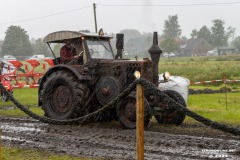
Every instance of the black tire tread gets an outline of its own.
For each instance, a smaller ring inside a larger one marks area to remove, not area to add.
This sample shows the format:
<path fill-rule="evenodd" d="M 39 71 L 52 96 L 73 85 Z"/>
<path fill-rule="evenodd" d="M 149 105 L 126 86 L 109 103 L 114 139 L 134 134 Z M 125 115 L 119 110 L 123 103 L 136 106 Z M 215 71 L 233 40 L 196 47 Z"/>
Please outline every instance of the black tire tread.
<path fill-rule="evenodd" d="M 182 124 L 184 120 L 186 115 L 180 111 L 176 111 L 175 109 L 174 113 L 175 111 L 174 116 L 175 117 L 170 120 L 166 120 L 162 117 L 165 117 L 160 115 L 155 115 L 155 117 L 158 123 L 161 124 L 171 124 L 180 125 Z M 171 98 L 175 100 L 177 102 L 181 104 L 185 107 L 186 107 L 186 103 L 184 99 L 178 92 L 171 90 L 164 90 L 166 91 L 162 91 L 166 94 Z"/>
<path fill-rule="evenodd" d="M 119 108 L 118 115 L 118 119 L 123 128 L 128 129 L 135 129 L 136 127 L 136 123 L 134 124 L 128 124 L 124 119 L 122 115 L 123 114 L 122 110 L 124 106 L 123 107 L 123 103 L 120 103 L 119 107 L 117 108 Z M 144 124 L 145 128 L 147 127 L 150 121 L 151 116 L 150 113 L 150 109 L 149 104 L 146 98 L 144 98 Z M 136 96 L 132 94 L 131 94 L 122 101 L 124 102 L 126 98 L 134 98 L 136 101 Z"/>
<path fill-rule="evenodd" d="M 88 87 L 84 84 L 83 84 L 72 74 L 68 72 L 64 71 L 59 71 L 52 73 L 46 80 L 43 86 L 42 97 L 43 97 L 42 102 L 43 102 L 42 107 L 45 113 L 45 116 L 52 118 L 59 119 L 66 119 L 75 118 L 82 115 L 81 109 L 85 104 L 89 95 L 89 91 Z M 48 94 L 52 94 L 50 93 L 48 93 L 50 88 L 59 83 L 61 83 L 61 82 L 58 81 L 63 81 L 62 83 L 66 83 L 71 89 L 73 93 L 73 100 L 72 109 L 69 110 L 66 115 L 63 116 L 59 115 L 52 110 L 47 98 Z"/>

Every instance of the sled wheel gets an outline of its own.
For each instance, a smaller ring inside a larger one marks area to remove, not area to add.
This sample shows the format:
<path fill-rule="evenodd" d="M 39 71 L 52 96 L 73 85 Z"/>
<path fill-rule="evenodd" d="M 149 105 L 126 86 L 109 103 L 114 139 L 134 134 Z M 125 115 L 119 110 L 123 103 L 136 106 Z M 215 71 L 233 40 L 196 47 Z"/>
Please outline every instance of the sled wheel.
<path fill-rule="evenodd" d="M 185 114 L 178 110 L 171 107 L 171 105 L 175 105 L 171 102 L 167 102 L 169 101 L 167 100 L 163 102 L 164 110 L 160 115 L 155 115 L 155 117 L 159 124 L 170 124 L 181 125 L 183 122 L 185 118 Z M 181 95 L 177 92 L 172 90 L 164 90 L 166 91 L 162 91 L 166 94 L 171 98 L 175 100 L 177 102 L 181 104 L 182 104 L 182 106 L 186 107 L 186 105 L 185 101 Z"/>

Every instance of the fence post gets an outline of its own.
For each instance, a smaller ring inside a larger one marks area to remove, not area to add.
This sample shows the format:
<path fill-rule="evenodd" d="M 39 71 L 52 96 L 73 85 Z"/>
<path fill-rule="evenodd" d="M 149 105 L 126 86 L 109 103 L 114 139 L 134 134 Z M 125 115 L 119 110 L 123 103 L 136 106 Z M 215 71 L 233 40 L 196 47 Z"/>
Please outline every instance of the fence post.
<path fill-rule="evenodd" d="M 225 76 L 224 79 L 225 91 L 226 105 L 226 110 L 228 110 L 227 103 L 228 103 L 227 100 L 227 86 L 226 88 L 227 78 Z"/>
<path fill-rule="evenodd" d="M 0 127 L 0 160 L 2 160 L 2 137 L 1 139 L 2 135 L 2 129 Z"/>
<path fill-rule="evenodd" d="M 136 143 L 137 153 L 137 160 L 144 160 L 144 95 L 143 86 L 141 84 L 137 84 L 136 93 L 136 127 L 136 139 L 137 145 Z M 140 73 L 139 71 L 135 71 L 137 72 L 136 77 L 137 79 L 140 78 Z"/>

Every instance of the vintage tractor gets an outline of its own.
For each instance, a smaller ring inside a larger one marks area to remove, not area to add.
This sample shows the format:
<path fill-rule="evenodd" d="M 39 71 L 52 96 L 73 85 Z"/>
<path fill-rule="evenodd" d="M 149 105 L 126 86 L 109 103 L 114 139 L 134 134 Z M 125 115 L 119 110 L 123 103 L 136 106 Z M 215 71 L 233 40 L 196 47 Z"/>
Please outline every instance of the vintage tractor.
<path fill-rule="evenodd" d="M 123 34 L 117 34 L 116 40 L 117 54 L 114 56 L 110 42 L 112 36 L 104 35 L 102 30 L 97 33 L 89 33 L 70 31 L 61 31 L 48 34 L 44 39 L 51 49 L 52 43 L 64 43 L 67 41 L 71 41 L 72 47 L 73 45 L 80 56 L 78 64 L 60 64 L 59 58 L 53 52 L 55 66 L 49 69 L 42 78 L 39 88 L 39 106 L 41 106 L 47 117 L 61 120 L 75 118 L 86 115 L 99 109 L 115 98 L 136 79 L 134 75 L 134 71 L 140 71 L 142 79 L 144 78 L 158 86 L 158 64 L 161 52 L 158 46 L 157 32 L 154 33 L 154 44 L 149 50 L 152 61 L 148 58 L 144 58 L 143 60 L 130 60 L 122 59 L 123 41 Z M 92 119 L 92 121 L 109 121 L 114 119 L 119 120 L 122 126 L 130 129 L 136 127 L 136 102 L 135 93 L 133 92 L 125 98 L 120 100 L 118 104 L 100 115 Z M 145 91 L 145 118 L 144 116 L 145 126 L 147 126 L 152 115 L 157 115 L 159 120 L 163 112 L 161 108 L 167 108 L 168 101 L 158 102 L 162 100 L 155 96 L 151 90 Z M 173 115 L 176 118 L 172 118 L 171 123 L 180 124 L 183 120 L 183 116 L 174 110 L 168 110 L 169 114 Z M 164 92 L 181 103 L 181 96 L 177 92 L 169 91 Z"/>

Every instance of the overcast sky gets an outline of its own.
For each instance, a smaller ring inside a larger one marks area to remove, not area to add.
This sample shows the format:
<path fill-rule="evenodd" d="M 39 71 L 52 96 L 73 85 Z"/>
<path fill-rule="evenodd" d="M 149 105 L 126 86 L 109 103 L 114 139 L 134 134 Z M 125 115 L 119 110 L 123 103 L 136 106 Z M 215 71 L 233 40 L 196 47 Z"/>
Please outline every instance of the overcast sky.
<path fill-rule="evenodd" d="M 205 24 L 209 29 L 212 25 L 212 19 L 220 19 L 225 21 L 225 27 L 231 26 L 237 29 L 236 32 L 236 36 L 240 36 L 240 19 L 239 15 L 240 9 L 240 1 L 235 0 L 120 0 L 67 0 L 0 0 L 0 40 L 4 39 L 7 28 L 11 25 L 16 25 L 20 26 L 26 30 L 30 38 L 40 38 L 44 37 L 51 32 L 63 30 L 72 30 L 76 31 L 84 29 L 90 30 L 94 33 L 95 27 L 94 29 L 93 3 L 97 3 L 97 19 L 98 29 L 101 28 L 108 33 L 116 33 L 123 29 L 136 29 L 142 32 L 151 32 L 156 31 L 161 35 L 164 25 L 164 21 L 167 20 L 169 15 L 178 15 L 179 24 L 182 30 L 182 36 L 184 35 L 189 38 L 192 31 L 195 27 L 198 31 Z M 192 4 L 212 4 L 217 3 L 214 5 L 189 5 Z M 234 3 L 236 4 L 218 4 L 221 3 Z M 128 5 L 136 5 L 134 6 L 126 6 Z M 169 5 L 167 6 L 159 6 L 161 5 Z"/>

